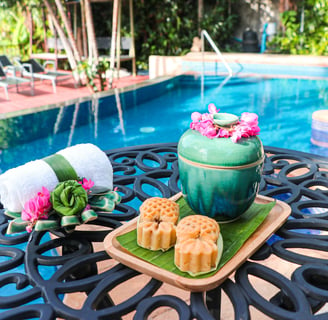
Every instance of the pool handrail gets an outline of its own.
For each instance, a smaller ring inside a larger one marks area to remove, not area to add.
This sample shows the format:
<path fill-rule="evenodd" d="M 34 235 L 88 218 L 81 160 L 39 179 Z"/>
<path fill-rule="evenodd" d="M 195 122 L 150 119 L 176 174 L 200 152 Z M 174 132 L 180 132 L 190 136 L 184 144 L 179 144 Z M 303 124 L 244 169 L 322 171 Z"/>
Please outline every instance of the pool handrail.
<path fill-rule="evenodd" d="M 201 32 L 202 56 L 203 63 L 204 61 L 205 42 L 205 38 L 207 39 L 212 48 L 218 56 L 222 61 L 224 65 L 228 71 L 229 76 L 231 77 L 233 74 L 232 70 L 224 58 L 219 49 L 212 39 L 209 35 L 207 31 L 203 29 Z"/>

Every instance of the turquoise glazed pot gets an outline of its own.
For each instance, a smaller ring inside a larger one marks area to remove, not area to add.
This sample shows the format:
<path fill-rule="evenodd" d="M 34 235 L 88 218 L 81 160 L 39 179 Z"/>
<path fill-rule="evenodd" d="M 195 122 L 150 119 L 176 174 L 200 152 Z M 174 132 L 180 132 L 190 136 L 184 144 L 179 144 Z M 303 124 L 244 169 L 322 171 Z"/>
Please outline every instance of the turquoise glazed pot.
<path fill-rule="evenodd" d="M 259 187 L 264 156 L 264 152 L 262 144 L 260 140 L 256 135 L 248 138 L 242 138 L 235 143 L 229 138 L 215 138 L 211 139 L 204 136 L 196 130 L 189 129 L 181 137 L 178 144 L 178 158 L 180 179 L 182 187 L 182 192 L 191 208 L 198 213 L 214 218 L 218 221 L 231 221 L 236 219 L 246 211 L 254 201 Z"/>

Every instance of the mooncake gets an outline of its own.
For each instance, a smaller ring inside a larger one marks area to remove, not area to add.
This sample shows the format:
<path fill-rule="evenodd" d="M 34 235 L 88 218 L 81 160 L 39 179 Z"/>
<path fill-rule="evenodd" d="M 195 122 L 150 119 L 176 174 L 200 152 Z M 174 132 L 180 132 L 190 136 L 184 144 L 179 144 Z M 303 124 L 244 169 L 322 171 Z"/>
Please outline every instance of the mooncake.
<path fill-rule="evenodd" d="M 190 215 L 180 220 L 176 229 L 177 237 L 177 241 L 175 246 L 174 259 L 175 265 L 182 271 L 187 272 L 194 276 L 200 274 L 207 273 L 217 268 L 220 259 L 222 254 L 223 246 L 223 242 L 218 223 L 213 219 L 206 216 L 198 215 Z"/>
<path fill-rule="evenodd" d="M 144 248 L 149 249 L 154 251 L 159 250 L 165 251 L 174 246 L 176 242 L 176 227 L 179 216 L 179 205 L 173 201 L 165 198 L 154 197 L 146 200 L 144 202 L 140 207 L 140 213 L 137 226 L 137 241 L 138 245 Z"/>

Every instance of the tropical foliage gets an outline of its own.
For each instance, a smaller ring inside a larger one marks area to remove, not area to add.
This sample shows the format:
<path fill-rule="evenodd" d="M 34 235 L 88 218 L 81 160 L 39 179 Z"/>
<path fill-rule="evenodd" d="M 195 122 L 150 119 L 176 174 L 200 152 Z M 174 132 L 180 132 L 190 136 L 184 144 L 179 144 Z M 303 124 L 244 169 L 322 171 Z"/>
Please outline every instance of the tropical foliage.
<path fill-rule="evenodd" d="M 153 0 L 151 1 L 138 1 L 135 3 L 136 9 L 136 28 L 138 57 L 140 63 L 146 63 L 149 55 L 183 55 L 189 51 L 194 37 L 199 36 L 199 28 L 206 29 L 216 43 L 220 44 L 220 48 L 224 51 L 228 46 L 232 35 L 238 22 L 238 18 L 233 9 L 229 12 L 230 5 L 237 1 L 233 0 L 229 2 L 225 1 L 204 1 L 205 4 L 203 17 L 199 25 L 197 15 L 197 1 L 187 0 L 171 0 L 159 1 Z"/>
<path fill-rule="evenodd" d="M 1 27 L 0 42 L 0 53 L 27 58 L 31 52 L 44 51 L 45 38 L 52 37 L 56 34 L 63 42 L 71 70 L 79 70 L 92 89 L 96 88 L 94 80 L 97 78 L 102 79 L 106 65 L 99 61 L 96 41 L 96 37 L 111 36 L 113 2 L 93 3 L 91 6 L 91 0 L 82 0 L 69 2 L 62 0 L 0 0 L 0 23 Z M 188 0 L 154 0 L 140 1 L 134 0 L 135 37 L 137 64 L 140 68 L 147 68 L 148 59 L 149 55 L 182 55 L 190 50 L 194 37 L 199 35 L 200 29 L 206 29 L 222 51 L 230 51 L 234 49 L 232 39 L 239 22 L 237 10 L 241 0 L 207 0 L 200 1 Z M 281 14 L 282 31 L 269 44 L 269 49 L 279 53 L 328 55 L 328 0 L 305 0 L 297 3 L 298 7 L 296 11 L 287 11 Z M 122 35 L 126 36 L 130 34 L 129 23 L 129 0 L 122 0 Z M 78 48 L 76 38 L 76 30 L 72 30 L 73 26 L 81 30 L 83 35 L 82 48 Z M 199 17 L 198 8 L 202 1 L 203 5 L 202 13 Z M 73 3 L 77 6 L 77 10 L 73 10 L 68 3 Z M 100 91 L 104 88 L 104 83 L 101 83 Z"/>
<path fill-rule="evenodd" d="M 86 76 L 87 80 L 87 84 L 91 89 L 93 92 L 104 91 L 106 88 L 106 71 L 110 68 L 108 60 L 102 59 L 101 59 L 97 62 L 91 62 L 91 63 L 87 60 L 83 60 L 78 63 L 77 70 L 81 75 L 83 74 Z M 98 82 L 95 81 L 96 78 Z M 99 86 L 96 85 L 99 83 Z"/>
<path fill-rule="evenodd" d="M 306 0 L 303 7 L 300 5 L 296 11 L 287 11 L 281 14 L 281 22 L 283 26 L 283 31 L 276 36 L 269 45 L 272 50 L 279 53 L 296 54 L 324 55 L 328 55 L 328 4 L 327 0 Z"/>
<path fill-rule="evenodd" d="M 192 44 L 193 37 L 197 36 L 199 27 L 206 28 L 209 33 L 216 43 L 220 43 L 223 50 L 227 46 L 238 21 L 238 17 L 234 12 L 232 4 L 237 0 L 226 1 L 208 0 L 204 5 L 204 13 L 200 26 L 198 22 L 197 11 L 198 10 L 197 1 L 189 0 L 167 0 L 161 1 L 150 0 L 146 1 L 134 1 L 134 11 L 136 46 L 138 65 L 146 68 L 149 55 L 181 55 L 189 51 Z M 42 20 L 42 8 L 47 3 L 60 9 L 59 3 L 65 4 L 64 0 L 40 0 L 0 1 L 0 5 L 6 10 L 1 10 L 3 16 L 0 19 L 1 25 L 8 29 L 3 38 L 9 39 L 11 34 L 18 34 L 12 42 L 18 45 L 22 55 L 28 55 L 29 49 L 29 37 L 32 31 L 33 39 L 33 52 L 43 51 L 44 28 Z M 95 26 L 94 31 L 97 36 L 107 36 L 111 34 L 112 3 L 92 3 L 92 14 Z M 122 0 L 122 35 L 129 35 L 129 1 Z M 47 21 L 47 36 L 53 36 L 49 26 L 49 21 Z M 82 25 L 80 10 L 78 10 L 78 25 Z M 58 9 L 60 22 L 63 26 L 63 17 Z M 90 3 L 90 1 L 82 0 L 80 5 Z M 29 23 L 31 15 L 33 23 L 32 29 Z M 88 5 L 82 5 L 87 9 Z"/>
<path fill-rule="evenodd" d="M 136 3 L 136 21 L 138 21 L 136 27 L 138 31 L 136 32 L 138 39 L 136 42 L 138 45 L 137 50 L 139 53 L 140 62 L 146 63 L 149 55 L 183 55 L 191 46 L 193 37 L 197 35 L 197 8 L 192 4 L 196 1 L 186 1 L 180 0 L 174 1 L 167 0 L 163 1 L 147 1 Z"/>
<path fill-rule="evenodd" d="M 19 2 L 11 1 L 0 1 L 0 20 L 1 26 L 0 49 L 11 56 L 16 55 L 21 55 L 25 58 L 28 54 L 29 48 L 29 39 L 30 35 L 28 22 L 34 19 L 37 25 L 38 23 L 40 26 L 33 35 L 37 39 L 40 35 L 42 28 L 42 24 L 40 24 L 40 11 L 34 11 L 30 20 L 27 15 L 32 14 L 31 8 L 36 4 L 32 1 L 23 1 Z"/>
<path fill-rule="evenodd" d="M 235 7 L 229 7 L 229 5 L 214 5 L 205 12 L 202 20 L 200 24 L 201 28 L 207 30 L 215 42 L 224 51 L 238 51 L 235 44 L 232 40 L 235 30 L 240 20 L 238 15 L 234 11 Z M 237 3 L 237 1 L 233 1 L 229 4 Z"/>

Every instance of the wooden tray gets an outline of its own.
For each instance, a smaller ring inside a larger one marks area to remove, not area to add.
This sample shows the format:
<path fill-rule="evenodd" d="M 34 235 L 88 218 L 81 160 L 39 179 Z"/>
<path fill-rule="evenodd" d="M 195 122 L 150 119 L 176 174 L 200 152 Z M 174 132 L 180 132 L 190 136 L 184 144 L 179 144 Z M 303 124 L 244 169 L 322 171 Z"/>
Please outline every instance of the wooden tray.
<path fill-rule="evenodd" d="M 205 278 L 197 278 L 193 279 L 184 277 L 163 269 L 152 264 L 134 255 L 121 246 L 116 237 L 131 231 L 137 227 L 137 217 L 115 230 L 108 234 L 104 240 L 104 246 L 109 255 L 113 258 L 125 265 L 140 272 L 148 275 L 156 279 L 186 290 L 197 292 L 210 290 L 216 287 L 220 284 L 262 246 L 275 230 L 282 226 L 290 214 L 291 208 L 283 202 L 268 197 L 257 195 L 255 202 L 261 204 L 266 204 L 275 200 L 276 204 L 262 223 L 258 228 L 248 239 L 237 253 L 220 269 L 212 276 Z M 170 199 L 175 201 L 182 195 L 179 194 Z"/>

